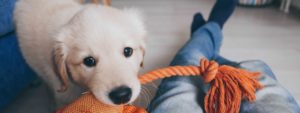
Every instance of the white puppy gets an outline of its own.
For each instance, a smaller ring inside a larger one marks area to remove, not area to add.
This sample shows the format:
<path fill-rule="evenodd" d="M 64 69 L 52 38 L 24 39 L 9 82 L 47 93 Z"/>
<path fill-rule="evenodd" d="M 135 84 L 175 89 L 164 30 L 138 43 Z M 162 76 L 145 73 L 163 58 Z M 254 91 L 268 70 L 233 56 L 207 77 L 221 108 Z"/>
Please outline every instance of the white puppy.
<path fill-rule="evenodd" d="M 139 68 L 143 60 L 144 48 L 144 38 L 146 33 L 140 17 L 135 10 L 120 10 L 105 6 L 90 4 L 81 4 L 75 0 L 18 0 L 14 14 L 20 48 L 27 62 L 34 70 L 48 85 L 53 92 L 56 100 L 57 107 L 64 105 L 77 98 L 83 92 L 88 89 L 95 95 L 98 100 L 110 105 L 116 105 L 129 103 L 136 99 L 140 91 L 140 84 L 137 78 Z"/>

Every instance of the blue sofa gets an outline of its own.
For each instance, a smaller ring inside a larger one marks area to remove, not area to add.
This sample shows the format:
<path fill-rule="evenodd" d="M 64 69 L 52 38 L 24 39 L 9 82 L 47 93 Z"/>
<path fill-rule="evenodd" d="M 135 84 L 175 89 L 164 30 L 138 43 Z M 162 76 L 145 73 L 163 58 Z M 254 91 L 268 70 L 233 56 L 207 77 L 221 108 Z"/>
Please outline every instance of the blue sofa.
<path fill-rule="evenodd" d="M 33 72 L 25 62 L 21 54 L 20 49 L 19 49 L 12 18 L 13 12 L 14 7 L 16 0 L 0 0 L 0 112 L 11 102 L 23 91 L 30 86 L 31 83 L 36 77 L 35 73 Z"/>

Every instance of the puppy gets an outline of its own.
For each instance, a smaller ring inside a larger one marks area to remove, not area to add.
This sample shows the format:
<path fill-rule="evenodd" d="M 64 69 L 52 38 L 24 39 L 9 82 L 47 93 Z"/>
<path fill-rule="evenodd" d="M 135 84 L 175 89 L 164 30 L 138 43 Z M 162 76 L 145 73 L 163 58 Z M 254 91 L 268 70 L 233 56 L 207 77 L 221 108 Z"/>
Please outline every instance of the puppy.
<path fill-rule="evenodd" d="M 146 33 L 143 22 L 137 11 L 133 10 L 120 10 L 106 6 L 91 4 L 81 4 L 79 0 L 18 0 L 14 14 L 20 48 L 25 59 L 35 72 L 45 81 L 52 91 L 54 95 L 56 103 L 56 108 L 66 104 L 79 97 L 83 91 L 90 90 L 98 100 L 109 105 L 116 105 L 130 103 L 136 99 L 140 91 L 140 84 L 137 78 L 138 72 L 143 59 L 145 45 L 144 40 Z"/>

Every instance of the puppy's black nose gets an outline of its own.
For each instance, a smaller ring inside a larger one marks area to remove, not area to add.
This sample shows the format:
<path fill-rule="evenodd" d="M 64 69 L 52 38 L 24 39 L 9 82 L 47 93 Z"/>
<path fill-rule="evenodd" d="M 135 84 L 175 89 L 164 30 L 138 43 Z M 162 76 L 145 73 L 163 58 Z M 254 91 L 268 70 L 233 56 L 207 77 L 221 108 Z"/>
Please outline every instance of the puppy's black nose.
<path fill-rule="evenodd" d="M 116 88 L 112 90 L 109 94 L 109 98 L 111 99 L 114 104 L 121 104 L 126 103 L 130 100 L 132 95 L 132 91 L 129 87 L 125 86 L 121 86 L 121 87 Z"/>

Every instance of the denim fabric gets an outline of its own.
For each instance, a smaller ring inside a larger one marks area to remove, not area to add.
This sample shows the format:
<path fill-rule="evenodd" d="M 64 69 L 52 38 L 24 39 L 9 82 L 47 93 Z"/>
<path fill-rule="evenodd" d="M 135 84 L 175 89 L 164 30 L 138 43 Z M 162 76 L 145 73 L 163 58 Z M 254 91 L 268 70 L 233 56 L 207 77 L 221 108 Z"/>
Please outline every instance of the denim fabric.
<path fill-rule="evenodd" d="M 253 103 L 249 103 L 249 102 L 245 100 L 242 102 L 241 109 L 241 113 L 300 113 L 300 109 L 298 105 L 295 100 L 290 93 L 279 84 L 275 76 L 267 64 L 262 61 L 258 60 L 253 60 L 251 61 L 244 61 L 239 64 L 240 68 L 246 69 L 250 71 L 255 71 L 260 72 L 263 74 L 262 75 L 259 79 L 260 83 L 262 83 L 265 87 L 262 89 L 257 91 L 256 94 L 256 101 Z"/>
<path fill-rule="evenodd" d="M 266 64 L 261 61 L 246 61 L 238 63 L 230 61 L 223 57 L 219 55 L 219 51 L 221 46 L 223 36 L 220 28 L 217 24 L 213 22 L 209 22 L 194 32 L 191 38 L 177 54 L 173 60 L 170 65 L 199 65 L 199 60 L 204 57 L 211 60 L 215 60 L 219 63 L 229 65 L 246 69 L 250 71 L 258 71 L 263 73 L 259 80 L 266 87 L 256 92 L 257 99 L 254 103 L 250 103 L 245 100 L 242 101 L 240 113 L 300 113 L 300 109 L 294 98 L 277 82 L 275 77 L 270 68 Z M 203 83 L 202 77 L 172 77 L 161 80 L 162 82 L 159 87 L 156 95 L 148 107 L 148 111 L 151 113 L 200 113 L 204 112 L 203 106 L 203 102 L 205 94 L 209 88 L 209 85 Z"/>

